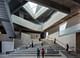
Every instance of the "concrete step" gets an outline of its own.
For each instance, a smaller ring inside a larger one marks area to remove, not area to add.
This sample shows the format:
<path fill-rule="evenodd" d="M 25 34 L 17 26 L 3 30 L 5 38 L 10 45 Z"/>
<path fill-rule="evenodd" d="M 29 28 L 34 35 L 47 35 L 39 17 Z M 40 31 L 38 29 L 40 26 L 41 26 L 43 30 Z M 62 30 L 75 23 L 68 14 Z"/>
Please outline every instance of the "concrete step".
<path fill-rule="evenodd" d="M 14 56 L 37 56 L 37 54 L 9 54 L 7 55 Z M 61 56 L 61 54 L 45 54 L 45 56 Z M 40 54 L 40 56 L 41 56 L 41 55 Z"/>

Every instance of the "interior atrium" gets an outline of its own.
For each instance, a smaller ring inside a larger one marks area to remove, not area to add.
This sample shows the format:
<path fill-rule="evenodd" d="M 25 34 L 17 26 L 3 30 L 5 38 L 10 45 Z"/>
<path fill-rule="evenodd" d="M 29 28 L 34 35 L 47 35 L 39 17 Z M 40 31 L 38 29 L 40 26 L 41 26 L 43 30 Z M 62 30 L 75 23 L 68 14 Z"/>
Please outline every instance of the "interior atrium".
<path fill-rule="evenodd" d="M 0 0 L 0 58 L 80 58 L 80 0 Z"/>

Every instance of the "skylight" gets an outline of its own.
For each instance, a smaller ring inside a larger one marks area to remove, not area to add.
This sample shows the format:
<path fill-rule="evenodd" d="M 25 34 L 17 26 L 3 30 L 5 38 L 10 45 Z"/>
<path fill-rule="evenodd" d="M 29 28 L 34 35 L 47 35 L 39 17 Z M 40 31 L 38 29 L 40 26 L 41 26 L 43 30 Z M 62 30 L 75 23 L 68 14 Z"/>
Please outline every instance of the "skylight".
<path fill-rule="evenodd" d="M 37 4 L 32 2 L 27 2 L 23 7 L 35 20 L 37 18 L 46 11 L 48 10 L 48 8 Z"/>
<path fill-rule="evenodd" d="M 27 3 L 30 5 L 30 6 L 32 10 L 33 14 L 35 14 L 38 6 L 37 4 L 30 2 Z"/>

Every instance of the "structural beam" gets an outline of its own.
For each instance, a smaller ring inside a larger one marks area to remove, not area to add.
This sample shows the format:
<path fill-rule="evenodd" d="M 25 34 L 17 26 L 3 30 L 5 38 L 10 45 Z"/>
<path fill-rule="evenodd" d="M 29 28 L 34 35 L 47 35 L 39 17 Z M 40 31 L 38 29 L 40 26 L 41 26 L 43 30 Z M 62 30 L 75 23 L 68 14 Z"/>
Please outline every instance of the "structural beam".
<path fill-rule="evenodd" d="M 35 31 L 28 28 L 26 28 L 20 25 L 14 23 L 15 32 L 16 31 L 18 31 L 26 33 L 40 33 L 38 34 L 42 33 L 39 31 Z"/>
<path fill-rule="evenodd" d="M 20 2 L 19 0 L 11 0 L 9 4 L 10 9 L 11 13 L 14 13 L 20 9 L 27 1 L 24 0 Z"/>

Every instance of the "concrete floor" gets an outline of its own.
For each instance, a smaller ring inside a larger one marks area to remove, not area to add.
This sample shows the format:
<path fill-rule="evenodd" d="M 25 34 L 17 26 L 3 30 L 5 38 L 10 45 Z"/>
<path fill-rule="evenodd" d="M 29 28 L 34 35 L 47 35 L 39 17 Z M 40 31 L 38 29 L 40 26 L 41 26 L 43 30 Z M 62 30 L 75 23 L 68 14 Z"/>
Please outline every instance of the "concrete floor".
<path fill-rule="evenodd" d="M 20 55 L 0 55 L 0 58 L 37 58 L 37 56 L 32 56 Z M 46 56 L 43 58 L 67 58 L 64 54 L 60 53 L 62 56 Z M 40 58 L 42 58 L 41 55 Z"/>

